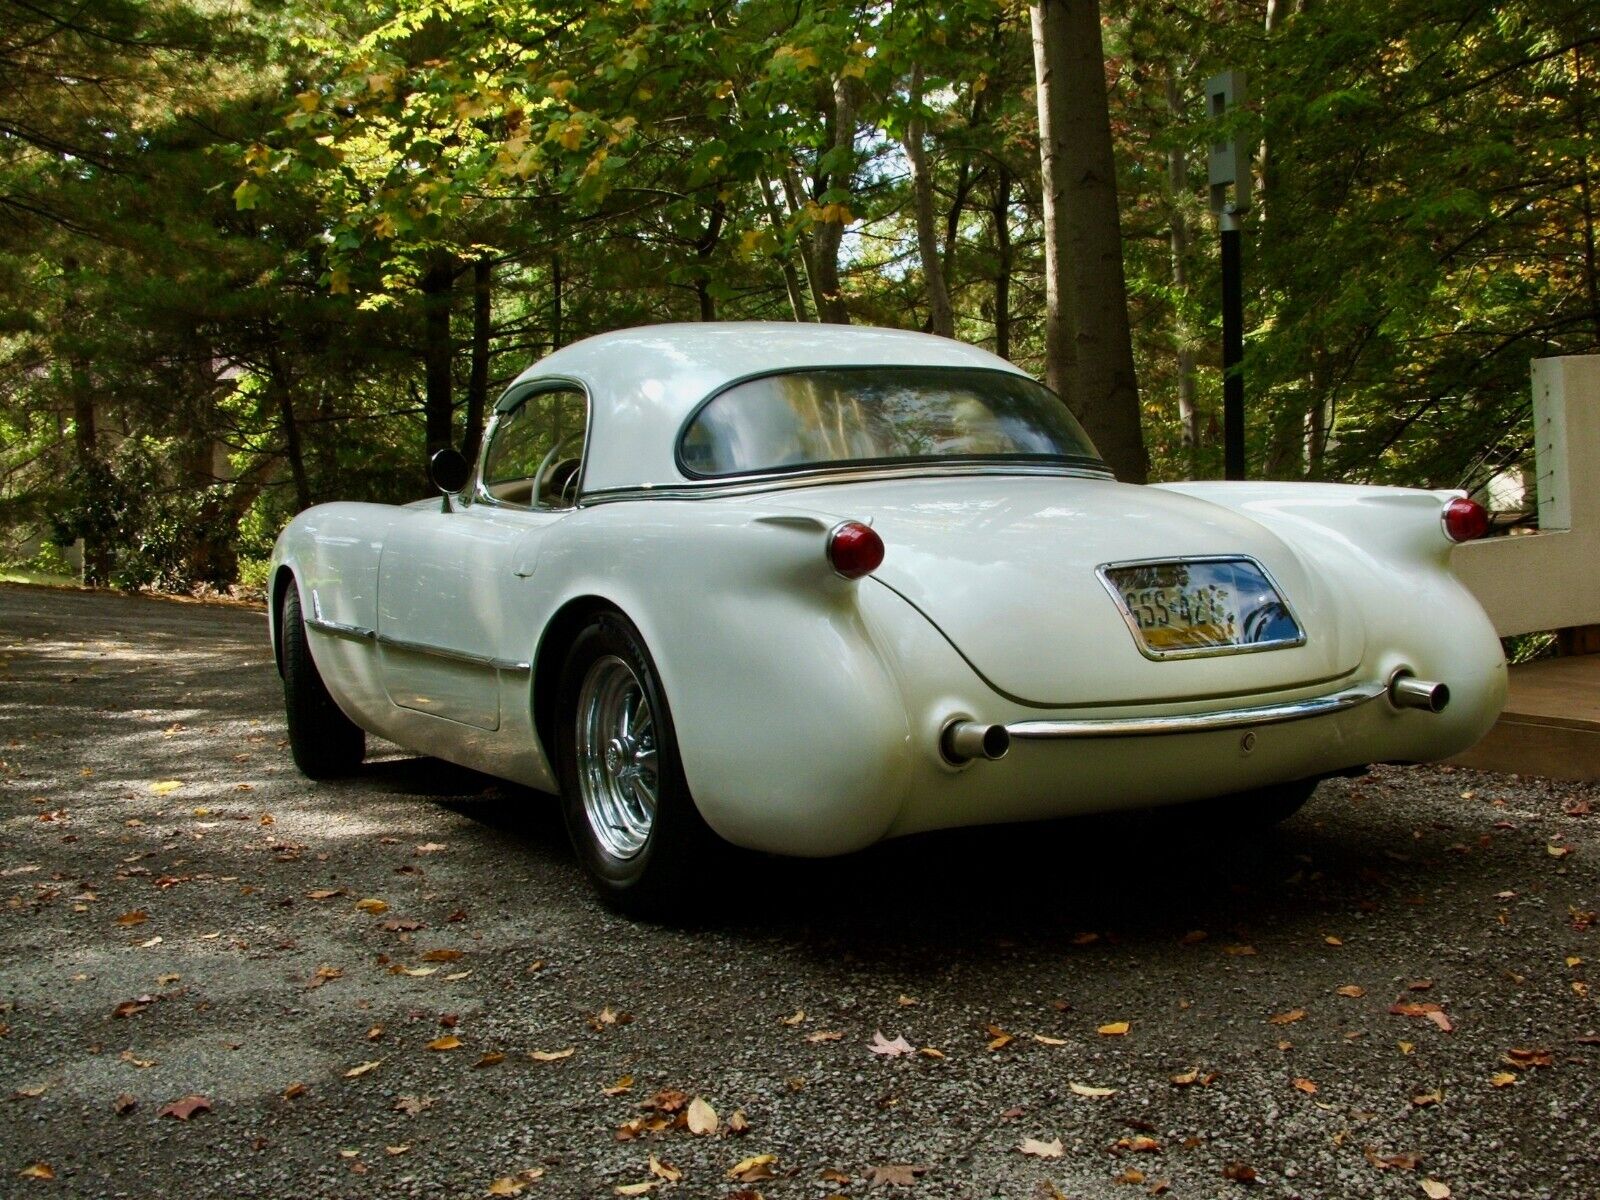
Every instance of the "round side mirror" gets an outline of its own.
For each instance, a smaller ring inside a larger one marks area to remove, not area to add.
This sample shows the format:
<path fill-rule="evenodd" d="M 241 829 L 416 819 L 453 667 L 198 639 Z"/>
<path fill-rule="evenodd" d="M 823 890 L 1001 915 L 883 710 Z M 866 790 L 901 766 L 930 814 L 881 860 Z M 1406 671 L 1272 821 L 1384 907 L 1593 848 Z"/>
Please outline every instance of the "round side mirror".
<path fill-rule="evenodd" d="M 471 467 L 461 452 L 452 447 L 444 447 L 434 452 L 429 461 L 429 472 L 432 483 L 440 491 L 447 494 L 459 493 L 466 485 L 471 475 Z"/>

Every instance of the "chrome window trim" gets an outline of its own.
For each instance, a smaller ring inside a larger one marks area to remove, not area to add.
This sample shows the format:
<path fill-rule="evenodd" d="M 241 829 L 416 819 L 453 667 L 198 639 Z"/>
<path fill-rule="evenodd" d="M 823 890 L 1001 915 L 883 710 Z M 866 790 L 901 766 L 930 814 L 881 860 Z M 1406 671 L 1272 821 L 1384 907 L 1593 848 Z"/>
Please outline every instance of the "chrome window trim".
<path fill-rule="evenodd" d="M 594 402 L 592 392 L 584 381 L 570 376 L 546 376 L 533 380 L 526 380 L 515 383 L 505 391 L 493 407 L 493 418 L 485 431 L 474 468 L 470 489 L 464 489 L 467 506 L 480 504 L 515 512 L 571 512 L 581 505 L 584 481 L 589 461 L 590 434 L 593 428 Z M 535 395 L 564 390 L 573 390 L 583 393 L 585 404 L 584 446 L 572 505 L 560 506 L 512 504 L 494 497 L 483 484 L 483 472 L 496 430 L 502 417 Z"/>
<path fill-rule="evenodd" d="M 1023 721 L 1005 725 L 1012 739 L 1043 740 L 1160 736 L 1233 729 L 1291 722 L 1347 711 L 1366 704 L 1386 694 L 1387 688 L 1383 683 L 1368 683 L 1332 694 L 1291 702 L 1189 715 L 1120 718 Z"/>
<path fill-rule="evenodd" d="M 1287 594 L 1265 565 L 1251 555 L 1239 553 L 1186 556 L 1171 556 L 1153 559 L 1125 560 L 1100 564 L 1095 569 L 1096 576 L 1110 595 L 1139 652 L 1148 660 L 1159 662 L 1270 651 L 1304 646 L 1307 641 L 1306 627 L 1291 603 Z M 1252 564 L 1273 588 L 1300 632 L 1297 639 L 1280 639 L 1269 642 L 1157 652 L 1147 646 L 1132 615 L 1128 610 L 1120 592 L 1107 576 L 1109 571 L 1121 568 L 1193 563 L 1242 561 Z"/>
<path fill-rule="evenodd" d="M 1078 478 L 1110 481 L 1114 478 L 1108 470 L 1048 465 L 997 464 L 987 465 L 968 462 L 944 467 L 919 464 L 914 467 L 834 469 L 803 474 L 788 473 L 762 476 L 742 476 L 717 482 L 653 485 L 649 484 L 587 492 L 578 498 L 578 507 L 623 501 L 654 499 L 701 500 L 719 497 L 861 482 L 877 482 L 887 480 L 968 476 L 1030 476 Z"/>

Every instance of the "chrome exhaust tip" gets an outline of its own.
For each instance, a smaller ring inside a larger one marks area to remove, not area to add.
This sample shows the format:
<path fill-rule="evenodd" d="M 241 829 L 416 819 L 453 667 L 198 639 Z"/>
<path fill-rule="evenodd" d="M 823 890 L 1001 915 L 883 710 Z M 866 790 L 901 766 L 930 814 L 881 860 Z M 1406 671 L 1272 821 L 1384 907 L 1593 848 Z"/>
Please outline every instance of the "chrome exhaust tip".
<path fill-rule="evenodd" d="M 990 724 L 967 720 L 953 720 L 945 726 L 940 736 L 940 750 L 945 759 L 953 764 L 960 765 L 976 759 L 997 760 L 1003 758 L 1009 751 L 1011 740 L 1010 733 L 1004 725 Z"/>
<path fill-rule="evenodd" d="M 1397 672 L 1390 680 L 1387 692 L 1390 703 L 1397 708 L 1412 708 L 1438 713 L 1446 708 L 1450 700 L 1450 691 L 1447 684 L 1419 679 L 1407 672 Z"/>

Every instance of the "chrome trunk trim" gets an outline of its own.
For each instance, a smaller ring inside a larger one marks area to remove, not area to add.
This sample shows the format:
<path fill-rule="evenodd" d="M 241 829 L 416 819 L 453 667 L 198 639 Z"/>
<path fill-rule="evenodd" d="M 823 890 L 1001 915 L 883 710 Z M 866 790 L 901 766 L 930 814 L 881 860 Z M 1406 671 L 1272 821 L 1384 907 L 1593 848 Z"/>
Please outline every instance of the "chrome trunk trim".
<path fill-rule="evenodd" d="M 1290 722 L 1347 711 L 1388 694 L 1386 685 L 1374 683 L 1323 696 L 1283 703 L 1186 715 L 1122 718 L 1024 721 L 1008 724 L 1006 728 L 1013 739 L 1036 740 L 1154 736 L 1212 731 Z"/>

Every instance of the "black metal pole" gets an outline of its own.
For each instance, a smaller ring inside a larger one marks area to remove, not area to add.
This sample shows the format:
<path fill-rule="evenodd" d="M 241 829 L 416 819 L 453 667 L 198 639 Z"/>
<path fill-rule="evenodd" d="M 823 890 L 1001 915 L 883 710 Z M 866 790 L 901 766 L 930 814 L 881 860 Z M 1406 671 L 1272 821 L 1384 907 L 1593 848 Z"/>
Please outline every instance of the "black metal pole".
<path fill-rule="evenodd" d="M 1241 480 L 1245 478 L 1244 384 L 1242 369 L 1243 329 L 1241 265 L 1241 238 L 1238 214 L 1230 207 L 1221 212 L 1220 225 L 1223 318 L 1224 424 L 1225 480 Z"/>

